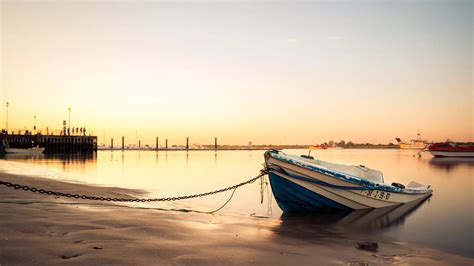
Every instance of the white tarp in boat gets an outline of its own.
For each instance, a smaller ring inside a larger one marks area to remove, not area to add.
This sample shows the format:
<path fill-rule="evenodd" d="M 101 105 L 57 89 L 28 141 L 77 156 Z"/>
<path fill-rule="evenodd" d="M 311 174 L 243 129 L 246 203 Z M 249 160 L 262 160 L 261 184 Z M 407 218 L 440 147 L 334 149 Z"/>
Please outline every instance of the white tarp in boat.
<path fill-rule="evenodd" d="M 384 183 L 383 173 L 377 170 L 368 168 L 362 165 L 357 166 L 332 163 L 318 160 L 314 160 L 305 158 L 298 156 L 285 154 L 285 156 L 289 157 L 293 160 L 299 161 L 304 164 L 312 165 L 317 167 L 322 168 L 336 172 L 343 173 L 377 182 Z"/>

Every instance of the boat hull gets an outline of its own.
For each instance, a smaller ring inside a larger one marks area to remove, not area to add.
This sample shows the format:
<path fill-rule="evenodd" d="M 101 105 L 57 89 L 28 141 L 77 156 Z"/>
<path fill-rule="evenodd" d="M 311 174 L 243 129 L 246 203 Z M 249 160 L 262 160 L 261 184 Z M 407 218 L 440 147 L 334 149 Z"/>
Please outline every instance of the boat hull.
<path fill-rule="evenodd" d="M 30 148 L 26 149 L 16 148 L 5 148 L 5 152 L 11 154 L 41 154 L 44 152 L 45 148 Z"/>
<path fill-rule="evenodd" d="M 311 212 L 333 210 L 350 211 L 351 209 L 331 199 L 327 198 L 283 177 L 273 172 L 269 172 L 269 178 L 274 196 L 280 208 L 285 212 Z"/>
<path fill-rule="evenodd" d="M 438 157 L 474 157 L 474 152 L 470 152 L 466 151 L 467 152 L 458 151 L 460 152 L 450 151 L 435 151 L 429 150 L 429 151 L 433 156 Z"/>
<path fill-rule="evenodd" d="M 400 149 L 415 150 L 422 150 L 426 148 L 426 144 L 423 143 L 411 144 L 400 143 L 399 146 Z"/>
<path fill-rule="evenodd" d="M 284 212 L 307 212 L 327 210 L 340 210 L 344 211 L 390 207 L 399 206 L 405 203 L 423 199 L 431 195 L 431 190 L 421 193 L 401 193 L 394 190 L 388 190 L 383 187 L 377 188 L 354 184 L 354 183 L 336 178 L 329 173 L 326 174 L 311 170 L 304 167 L 277 159 L 270 156 L 266 160 L 269 170 L 269 177 L 273 193 L 278 204 Z"/>

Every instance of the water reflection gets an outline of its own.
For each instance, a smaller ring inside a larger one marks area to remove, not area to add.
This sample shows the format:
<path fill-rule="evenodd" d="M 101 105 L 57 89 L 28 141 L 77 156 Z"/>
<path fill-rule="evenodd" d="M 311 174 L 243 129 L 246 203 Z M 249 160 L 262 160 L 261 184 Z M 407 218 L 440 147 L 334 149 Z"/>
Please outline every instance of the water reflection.
<path fill-rule="evenodd" d="M 68 163 L 94 163 L 97 159 L 96 153 L 92 153 L 90 154 L 6 154 L 1 158 L 8 160 L 15 160 L 29 162 L 41 162 L 60 161 Z"/>
<path fill-rule="evenodd" d="M 474 158 L 440 158 L 434 157 L 429 160 L 429 165 L 434 167 L 435 168 L 442 169 L 448 171 L 448 172 L 460 166 L 466 166 L 470 168 L 474 168 Z"/>
<path fill-rule="evenodd" d="M 280 218 L 280 224 L 274 229 L 275 233 L 288 236 L 296 236 L 303 234 L 309 237 L 323 237 L 329 235 L 334 236 L 345 232 L 370 233 L 387 230 L 388 228 L 403 225 L 407 217 L 414 212 L 430 198 L 425 198 L 419 200 L 398 206 L 385 208 L 364 210 L 358 210 L 350 212 L 328 212 L 308 214 L 293 214 L 283 213 Z"/>
<path fill-rule="evenodd" d="M 281 211 L 272 197 L 270 186 L 266 191 L 265 202 L 261 203 L 261 191 L 259 182 L 239 188 L 232 200 L 222 211 L 247 216 L 252 213 L 264 216 L 270 216 L 275 223 L 274 229 L 277 234 L 299 233 L 299 237 L 324 235 L 334 231 L 346 235 L 350 232 L 366 232 L 367 236 L 378 235 L 388 236 L 399 241 L 420 243 L 464 255 L 472 255 L 474 212 L 472 197 L 472 176 L 474 176 L 474 159 L 464 158 L 433 158 L 429 156 L 414 157 L 412 152 L 401 152 L 397 150 L 330 150 L 314 152 L 315 157 L 322 160 L 353 165 L 361 164 L 383 171 L 386 183 L 397 182 L 406 184 L 413 180 L 423 184 L 430 184 L 434 189 L 434 195 L 424 207 L 406 205 L 398 208 L 346 213 L 330 213 L 302 216 L 281 215 Z M 145 189 L 150 192 L 150 197 L 164 197 L 193 194 L 210 191 L 233 185 L 256 176 L 262 167 L 264 151 L 190 151 L 187 155 L 185 151 L 120 151 L 99 151 L 96 155 L 83 156 L 79 155 L 11 157 L 0 160 L 0 171 L 61 179 L 100 185 L 136 189 Z M 182 208 L 204 210 L 213 210 L 229 199 L 230 193 L 223 193 L 218 195 L 179 202 L 168 205 L 162 203 L 156 206 L 166 208 Z M 303 154 L 307 151 L 289 150 L 289 154 Z"/>
<path fill-rule="evenodd" d="M 36 161 L 45 159 L 45 155 L 43 154 L 7 154 L 9 153 L 2 155 L 1 156 L 2 159 L 13 160 L 32 161 Z"/>

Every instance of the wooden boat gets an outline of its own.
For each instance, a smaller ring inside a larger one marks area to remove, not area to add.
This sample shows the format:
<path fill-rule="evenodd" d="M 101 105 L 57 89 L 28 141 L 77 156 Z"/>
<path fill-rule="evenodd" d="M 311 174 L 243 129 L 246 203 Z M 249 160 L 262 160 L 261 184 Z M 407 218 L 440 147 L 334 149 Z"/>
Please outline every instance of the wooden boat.
<path fill-rule="evenodd" d="M 5 148 L 5 153 L 10 154 L 26 154 L 30 155 L 37 154 L 41 154 L 44 152 L 45 148 L 35 147 L 31 148 Z"/>
<path fill-rule="evenodd" d="M 310 145 L 309 148 L 308 146 L 309 150 L 318 150 L 335 149 L 343 149 L 342 147 L 334 146 L 330 146 L 323 144 L 319 145 Z"/>
<path fill-rule="evenodd" d="M 28 155 L 41 154 L 44 152 L 45 148 L 36 147 L 28 148 L 11 148 L 7 140 L 5 138 L 2 143 L 3 148 L 5 153 L 10 154 L 19 154 Z"/>
<path fill-rule="evenodd" d="M 420 150 L 426 149 L 427 143 L 426 141 L 421 139 L 421 136 L 419 132 L 417 135 L 417 139 L 414 139 L 409 142 L 405 142 L 400 139 L 401 138 L 396 138 L 397 141 L 400 149 Z"/>
<path fill-rule="evenodd" d="M 457 143 L 448 141 L 443 143 L 434 143 L 429 145 L 426 150 L 436 157 L 474 157 L 474 144 L 470 143 Z"/>
<path fill-rule="evenodd" d="M 308 155 L 301 156 L 289 155 L 279 151 L 266 151 L 265 156 L 266 166 L 269 172 L 269 178 L 273 193 L 278 204 L 284 212 L 309 212 L 327 210 L 341 210 L 345 211 L 398 206 L 407 203 L 420 200 L 430 196 L 433 190 L 428 186 L 422 185 L 412 181 L 406 186 L 396 183 L 390 185 L 383 183 L 383 174 L 379 171 L 368 168 L 362 165 L 356 166 L 337 164 L 314 159 Z"/>
<path fill-rule="evenodd" d="M 319 150 L 326 149 L 329 147 L 323 144 L 321 145 L 311 145 L 309 146 L 309 150 Z"/>

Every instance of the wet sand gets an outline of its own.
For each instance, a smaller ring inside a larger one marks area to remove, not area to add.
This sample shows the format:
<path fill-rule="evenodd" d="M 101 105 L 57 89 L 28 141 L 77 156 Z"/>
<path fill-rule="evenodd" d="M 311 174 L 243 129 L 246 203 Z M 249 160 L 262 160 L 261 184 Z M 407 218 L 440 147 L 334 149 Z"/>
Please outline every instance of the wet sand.
<path fill-rule="evenodd" d="M 350 264 L 359 265 L 365 263 L 386 264 L 473 265 L 472 259 L 441 251 L 404 243 L 397 243 L 387 239 L 371 239 L 364 235 L 342 233 L 319 225 L 310 228 L 286 221 L 225 214 L 207 214 L 114 206 L 113 204 L 47 196 L 0 186 L 0 264 L 52 264 L 56 263 L 97 264 L 223 265 L 235 264 L 246 265 L 304 265 L 327 264 Z M 0 180 L 12 182 L 70 193 L 80 193 L 101 196 L 123 197 L 146 196 L 146 191 L 104 187 L 62 182 L 56 180 L 0 173 Z M 356 248 L 357 243 L 363 241 L 376 241 L 380 245 L 377 252 L 364 251 Z M 160 206 L 155 203 L 148 205 L 152 208 Z"/>

